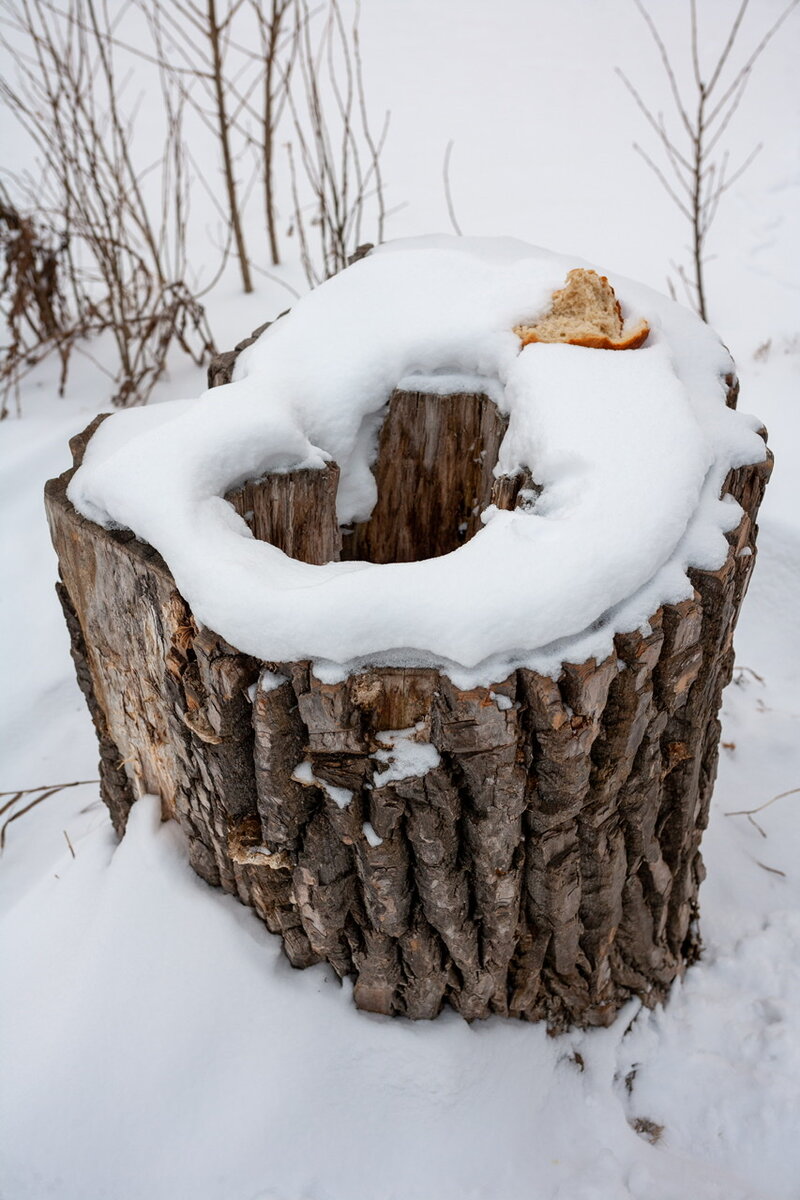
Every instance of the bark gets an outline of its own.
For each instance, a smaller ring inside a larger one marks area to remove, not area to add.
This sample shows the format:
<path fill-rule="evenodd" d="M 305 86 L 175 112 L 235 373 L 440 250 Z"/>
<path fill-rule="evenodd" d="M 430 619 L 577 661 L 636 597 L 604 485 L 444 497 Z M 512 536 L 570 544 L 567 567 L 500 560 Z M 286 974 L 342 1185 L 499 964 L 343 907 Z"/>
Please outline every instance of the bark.
<path fill-rule="evenodd" d="M 771 468 L 770 461 L 731 472 L 725 487 L 745 510 L 723 568 L 692 572 L 693 598 L 654 613 L 646 630 L 618 635 L 607 660 L 565 665 L 557 681 L 522 668 L 490 687 L 463 691 L 434 669 L 368 668 L 335 685 L 317 680 L 308 663 L 258 663 L 196 624 L 160 556 L 128 533 L 104 530 L 80 518 L 65 497 L 70 472 L 47 485 L 47 505 L 76 667 L 100 740 L 104 797 L 120 834 L 134 796 L 153 791 L 186 833 L 192 865 L 201 876 L 250 904 L 282 941 L 295 967 L 325 959 L 340 975 L 353 977 L 356 1005 L 375 1012 L 430 1019 L 448 1004 L 469 1020 L 496 1014 L 547 1021 L 552 1028 L 608 1023 L 631 995 L 653 1005 L 699 953 L 697 894 L 704 872 L 699 849 L 716 772 L 721 694 L 732 673 L 732 633 L 755 559 L 756 515 Z M 376 468 L 379 500 L 371 520 L 345 533 L 346 551 L 382 560 L 444 553 L 469 537 L 488 498 L 505 507 L 528 503 L 535 486 L 529 475 L 491 479 L 504 422 L 486 396 L 425 397 L 396 392 L 383 425 Z M 254 480 L 229 498 L 259 536 L 307 562 L 324 562 L 341 552 L 334 512 L 337 468 Z M 377 754 L 393 729 L 434 747 L 439 760 L 425 775 L 388 782 Z"/>

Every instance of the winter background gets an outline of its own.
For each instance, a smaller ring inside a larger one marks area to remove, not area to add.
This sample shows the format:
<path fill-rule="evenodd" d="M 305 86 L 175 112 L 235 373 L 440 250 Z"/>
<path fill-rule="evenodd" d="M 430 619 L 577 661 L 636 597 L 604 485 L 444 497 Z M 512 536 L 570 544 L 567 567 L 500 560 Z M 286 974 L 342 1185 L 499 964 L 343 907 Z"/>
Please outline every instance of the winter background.
<path fill-rule="evenodd" d="M 141 800 L 119 845 L 92 783 L 55 794 L 9 827 L 0 865 L 0 1196 L 9 1200 L 463 1200 L 796 1200 L 800 1195 L 800 793 L 784 796 L 754 817 L 730 816 L 800 787 L 800 430 L 797 385 L 800 356 L 800 92 L 797 81 L 800 20 L 795 12 L 760 61 L 730 132 L 735 148 L 765 147 L 723 202 L 710 237 L 709 315 L 739 365 L 742 409 L 756 413 L 768 427 L 777 465 L 761 513 L 758 562 L 737 635 L 737 669 L 724 701 L 723 753 L 703 851 L 709 874 L 700 894 L 704 956 L 655 1013 L 632 1003 L 610 1029 L 550 1038 L 543 1027 L 494 1020 L 469 1026 L 452 1013 L 419 1025 L 356 1012 L 347 990 L 323 967 L 295 973 L 254 915 L 192 875 L 176 828 L 160 824 L 155 801 Z M 441 169 L 445 146 L 453 140 L 450 177 L 457 218 L 465 235 L 510 235 L 584 257 L 663 290 L 671 258 L 682 258 L 689 230 L 631 145 L 649 132 L 613 69 L 621 66 L 657 109 L 671 104 L 655 48 L 629 0 L 494 0 L 367 0 L 360 19 L 369 106 L 393 114 L 383 162 L 391 238 L 449 229 Z M 88 358 L 74 358 L 66 396 L 58 398 L 56 365 L 47 362 L 24 381 L 20 414 L 2 422 L 2 742 L 0 790 L 95 778 L 97 754 L 91 722 L 73 675 L 42 502 L 42 484 L 68 466 L 67 439 L 108 406 L 109 380 Z M 281 284 L 259 275 L 255 294 L 244 297 L 232 262 L 206 302 L 217 345 L 226 348 L 287 306 Z M 674 0 L 649 0 L 649 8 L 682 63 L 689 49 L 687 8 Z M 200 393 L 204 373 L 178 356 L 150 402 Z M 198 188 L 189 250 L 199 272 L 219 232 Z M 713 52 L 735 9 L 730 0 L 700 0 L 701 42 Z M 782 8 L 771 0 L 755 0 L 742 29 L 742 46 L 750 46 Z M 20 133 L 5 122 L 3 159 L 17 165 L 32 153 Z M 296 245 L 284 237 L 287 265 L 276 274 L 301 287 Z M 267 263 L 256 204 L 247 226 L 254 257 Z M 147 137 L 157 97 L 146 97 L 136 134 Z M 101 338 L 91 355 L 110 362 L 112 345 Z"/>

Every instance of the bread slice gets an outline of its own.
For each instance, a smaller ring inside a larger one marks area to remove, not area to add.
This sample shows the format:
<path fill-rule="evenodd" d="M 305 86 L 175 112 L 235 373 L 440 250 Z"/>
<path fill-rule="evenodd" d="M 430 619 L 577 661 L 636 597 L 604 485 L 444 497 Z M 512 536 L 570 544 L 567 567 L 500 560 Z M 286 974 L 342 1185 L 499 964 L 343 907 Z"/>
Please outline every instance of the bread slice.
<path fill-rule="evenodd" d="M 607 278 L 592 270 L 579 268 L 569 271 L 565 287 L 553 293 L 553 304 L 550 312 L 533 324 L 524 324 L 513 327 L 524 346 L 534 342 L 554 343 L 559 342 L 593 348 L 618 350 L 633 349 L 642 345 L 648 337 L 649 325 L 644 319 L 628 329 L 624 326 L 620 306 L 614 291 Z"/>

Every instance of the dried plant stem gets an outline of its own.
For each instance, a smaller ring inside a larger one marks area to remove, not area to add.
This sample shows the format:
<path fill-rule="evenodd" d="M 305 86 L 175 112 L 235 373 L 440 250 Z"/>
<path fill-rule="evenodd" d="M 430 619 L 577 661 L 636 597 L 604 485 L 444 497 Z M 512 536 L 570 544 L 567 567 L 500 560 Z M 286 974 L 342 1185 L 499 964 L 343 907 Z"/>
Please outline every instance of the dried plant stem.
<path fill-rule="evenodd" d="M 234 236 L 244 293 L 251 293 L 253 289 L 242 224 L 242 218 L 237 193 L 237 183 L 234 171 L 230 140 L 230 124 L 227 111 L 221 34 L 223 30 L 217 17 L 216 0 L 207 0 L 207 34 L 211 51 L 212 73 L 214 89 L 219 142 L 223 159 L 225 182 L 231 222 Z"/>
<path fill-rule="evenodd" d="M 221 153 L 226 215 L 231 230 L 245 293 L 252 291 L 253 263 L 247 251 L 244 227 L 244 211 L 250 184 L 246 179 L 243 185 L 238 165 L 245 150 L 256 151 L 264 192 L 264 211 L 271 261 L 279 263 L 274 161 L 277 129 L 285 104 L 285 93 L 290 65 L 284 62 L 284 50 L 294 43 L 285 18 L 296 0 L 270 0 L 269 6 L 258 0 L 228 0 L 223 13 L 217 0 L 135 0 L 163 42 L 155 55 L 141 54 L 171 72 L 181 88 L 181 94 L 214 137 Z M 248 11 L 258 34 L 258 48 L 253 48 L 252 26 L 243 29 L 239 40 L 234 39 L 233 27 Z M 253 95 L 261 89 L 263 96 L 261 107 L 253 103 Z"/>
<path fill-rule="evenodd" d="M 0 280 L 0 310 L 4 316 L 8 342 L 0 348 L 0 418 L 7 416 L 9 396 L 16 395 L 16 408 L 20 412 L 19 385 L 24 374 L 55 349 L 61 364 L 59 386 L 60 395 L 64 392 L 71 354 L 76 342 L 86 331 L 87 313 L 79 298 L 72 306 L 70 280 L 74 273 L 70 252 L 70 238 L 68 233 L 61 234 L 41 219 L 20 213 L 4 187 L 0 184 L 0 249 L 5 263 Z"/>
<path fill-rule="evenodd" d="M 15 187 L 45 227 L 61 234 L 66 282 L 59 293 L 68 309 L 63 324 L 68 333 L 54 339 L 62 358 L 62 384 L 74 338 L 108 331 L 114 339 L 119 365 L 112 402 L 121 405 L 143 402 L 165 369 L 169 351 L 175 343 L 199 365 L 213 352 L 213 341 L 197 291 L 186 282 L 188 187 L 182 128 L 184 99 L 170 70 L 159 67 L 164 123 L 163 152 L 143 168 L 135 161 L 131 136 L 138 100 L 122 104 L 124 88 L 117 77 L 115 27 L 107 0 L 66 0 L 62 10 L 46 0 L 0 0 L 12 41 L 3 35 L 0 39 L 17 63 L 17 82 L 0 81 L 0 99 L 30 137 L 39 155 L 40 176 L 13 177 Z M 160 201 L 148 205 L 141 183 L 154 164 L 160 176 Z M 31 363 L 18 353 L 11 372 L 26 369 Z"/>
<path fill-rule="evenodd" d="M 100 779 L 69 782 L 56 785 L 48 785 L 37 788 L 21 789 L 15 792 L 0 792 L 0 797 L 12 796 L 0 809 L 0 817 L 8 811 L 23 797 L 29 795 L 35 795 L 34 799 L 8 817 L 0 828 L 0 854 L 5 847 L 6 831 L 9 825 L 23 816 L 39 804 L 53 795 L 66 789 L 92 784 L 98 784 Z"/>
<path fill-rule="evenodd" d="M 261 144 L 265 219 L 271 260 L 273 265 L 280 264 L 275 196 L 275 166 L 276 132 L 285 101 L 291 62 L 281 70 L 280 55 L 285 45 L 296 45 L 294 38 L 286 34 L 286 18 L 293 0 L 271 0 L 268 17 L 261 0 L 253 0 L 253 9 L 259 26 L 263 64 L 263 111 Z"/>
<path fill-rule="evenodd" d="M 724 813 L 727 816 L 742 815 L 749 816 L 758 813 L 762 811 L 776 802 L 791 795 L 800 794 L 800 786 L 783 792 L 774 796 L 770 799 L 757 807 L 747 810 L 737 810 Z"/>
<path fill-rule="evenodd" d="M 463 236 L 461 228 L 457 220 L 455 212 L 451 189 L 450 176 L 450 162 L 454 143 L 452 140 L 448 142 L 445 152 L 443 167 L 443 179 L 447 208 L 452 227 L 458 236 Z"/>
<path fill-rule="evenodd" d="M 774 803 L 788 796 L 800 793 L 800 788 L 794 788 L 779 794 L 762 804 L 752 809 L 731 811 L 724 814 L 727 816 L 746 816 L 748 821 L 759 833 L 762 837 L 766 838 L 767 834 L 763 828 L 755 819 L 754 814 L 759 813 Z"/>
<path fill-rule="evenodd" d="M 370 127 L 363 78 L 358 27 L 359 10 L 357 5 L 353 23 L 348 31 L 337 0 L 330 0 L 319 37 L 312 37 L 311 16 L 306 0 L 296 0 L 294 61 L 296 82 L 286 90 L 294 128 L 293 142 L 288 151 L 294 213 L 305 274 L 311 286 L 343 269 L 361 243 L 363 224 L 369 209 L 375 223 L 371 241 L 382 241 L 385 209 L 380 159 L 388 129 L 389 112 L 385 116 L 379 136 L 374 136 Z M 313 245 L 309 226 L 315 229 Z"/>

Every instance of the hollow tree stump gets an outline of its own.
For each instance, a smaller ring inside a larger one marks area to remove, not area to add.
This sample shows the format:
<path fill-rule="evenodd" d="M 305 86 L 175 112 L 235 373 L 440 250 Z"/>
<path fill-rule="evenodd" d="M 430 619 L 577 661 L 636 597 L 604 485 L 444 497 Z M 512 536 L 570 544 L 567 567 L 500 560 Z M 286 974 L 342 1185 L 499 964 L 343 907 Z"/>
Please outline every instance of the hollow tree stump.
<path fill-rule="evenodd" d="M 186 835 L 193 869 L 255 909 L 298 968 L 323 960 L 354 981 L 355 1004 L 371 1011 L 431 1019 L 448 1003 L 468 1019 L 500 1014 L 565 1026 L 606 1024 L 633 994 L 653 1005 L 698 953 L 697 892 L 704 873 L 699 849 L 716 772 L 721 694 L 732 672 L 734 626 L 755 559 L 756 515 L 772 465 L 768 461 L 731 472 L 725 487 L 745 511 L 719 571 L 693 571 L 694 598 L 654 612 L 646 631 L 619 634 L 607 660 L 565 665 L 558 681 L 521 668 L 490 687 L 463 691 L 435 669 L 368 668 L 335 685 L 320 682 L 307 662 L 262 664 L 197 625 L 161 557 L 130 533 L 106 530 L 79 517 L 65 495 L 71 471 L 46 485 L 47 510 L 62 575 L 58 588 L 72 639 L 72 658 L 100 740 L 102 795 L 120 836 L 135 797 L 155 792 Z M 335 524 L 336 465 L 249 481 L 228 498 L 255 532 L 295 557 L 317 563 L 343 556 L 378 561 L 411 560 L 452 551 L 477 530 L 479 513 L 492 500 L 503 508 L 528 501 L 536 487 L 528 477 L 492 479 L 505 420 L 485 395 L 429 396 L 397 391 L 383 424 L 377 465 L 379 501 L 369 522 L 344 531 Z M 76 466 L 94 426 L 72 442 Z M 735 405 L 736 383 L 729 379 L 729 404 Z M 214 378 L 224 383 L 230 362 Z"/>

